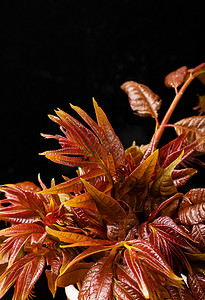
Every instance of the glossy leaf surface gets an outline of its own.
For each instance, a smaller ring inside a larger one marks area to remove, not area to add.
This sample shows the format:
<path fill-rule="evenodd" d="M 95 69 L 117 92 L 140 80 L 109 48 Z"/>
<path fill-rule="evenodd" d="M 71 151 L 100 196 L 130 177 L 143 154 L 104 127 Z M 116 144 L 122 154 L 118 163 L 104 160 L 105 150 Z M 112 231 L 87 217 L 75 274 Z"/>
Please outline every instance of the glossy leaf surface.
<path fill-rule="evenodd" d="M 136 82 L 132 81 L 129 81 L 124 83 L 121 87 L 121 88 L 128 96 L 129 102 L 131 107 L 134 112 L 140 116 L 145 117 L 151 116 L 157 120 L 158 113 L 157 112 L 160 108 L 161 104 L 161 100 L 160 100 L 158 95 L 157 95 L 149 88 L 143 84 L 140 84 Z"/>

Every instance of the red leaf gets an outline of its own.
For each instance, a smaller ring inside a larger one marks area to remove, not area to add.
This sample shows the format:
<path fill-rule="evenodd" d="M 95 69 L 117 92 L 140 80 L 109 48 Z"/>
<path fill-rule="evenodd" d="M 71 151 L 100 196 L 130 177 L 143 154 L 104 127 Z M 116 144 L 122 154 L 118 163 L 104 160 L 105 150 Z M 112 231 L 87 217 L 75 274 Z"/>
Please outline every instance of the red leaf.
<path fill-rule="evenodd" d="M 41 256 L 37 256 L 33 253 L 28 253 L 13 264 L 0 276 L 0 282 L 4 279 L 3 286 L 1 286 L 0 296 L 1 298 L 16 281 L 13 300 L 24 299 L 28 298 L 35 284 L 39 278 L 43 271 L 45 264 L 45 258 Z"/>
<path fill-rule="evenodd" d="M 179 218 L 182 224 L 186 225 L 190 225 L 202 223 L 205 219 L 205 189 L 199 188 L 197 189 L 193 189 L 186 193 L 180 206 L 178 213 Z"/>
<path fill-rule="evenodd" d="M 122 300 L 143 300 L 144 298 L 137 290 L 122 282 L 115 280 L 113 288 L 113 292 L 117 299 Z"/>
<path fill-rule="evenodd" d="M 89 299 L 108 300 L 110 296 L 112 291 L 113 275 L 113 267 L 112 265 L 114 257 L 113 255 L 109 255 L 108 257 L 104 257 L 97 261 L 89 270 L 83 281 L 82 287 L 79 293 L 79 300 L 85 299 Z"/>
<path fill-rule="evenodd" d="M 157 150 L 153 153 L 136 168 L 124 181 L 119 188 L 118 193 L 121 200 L 125 194 L 130 192 L 130 191 L 133 187 L 137 188 L 138 192 L 145 189 L 145 187 L 150 180 L 154 173 L 157 161 L 158 155 L 158 150 Z"/>
<path fill-rule="evenodd" d="M 201 279 L 200 281 L 200 275 L 198 277 L 198 274 L 194 272 L 195 273 L 190 274 L 190 272 L 187 277 L 188 281 L 188 283 L 189 287 L 192 292 L 195 299 L 200 300 L 204 300 L 205 298 L 205 290 L 204 281 L 204 275 L 202 276 L 201 277 L 203 277 L 202 281 Z"/>
<path fill-rule="evenodd" d="M 205 152 L 205 145 L 204 141 L 205 135 L 205 116 L 192 116 L 194 117 L 189 117 L 181 120 L 177 122 L 174 124 L 176 133 L 179 135 L 183 133 L 185 131 L 189 132 L 188 133 L 184 141 L 183 142 L 184 146 L 190 144 L 195 141 L 198 141 L 198 145 L 199 145 L 196 150 L 198 154 L 204 154 Z"/>
<path fill-rule="evenodd" d="M 190 237 L 194 240 L 198 242 L 197 248 L 203 253 L 205 252 L 205 224 L 196 224 L 198 225 L 193 225 Z"/>
<path fill-rule="evenodd" d="M 26 190 L 18 186 L 26 186 L 23 184 L 18 183 L 17 185 L 13 184 L 7 185 L 1 188 L 0 189 L 1 192 L 5 193 L 6 198 L 0 201 L 0 219 L 6 221 L 14 223 L 32 222 L 36 220 L 45 215 L 45 209 L 44 204 L 45 200 L 42 195 L 38 195 L 36 189 L 31 190 L 32 187 L 27 185 Z"/>
<path fill-rule="evenodd" d="M 177 245 L 182 248 L 187 250 L 188 252 L 193 253 L 198 253 L 199 251 L 192 245 L 192 241 L 188 234 L 168 216 L 163 216 L 158 218 L 153 222 L 149 225 L 151 229 L 154 228 L 154 231 L 157 230 L 158 234 L 164 238 L 166 240 L 170 241 L 172 244 Z"/>
<path fill-rule="evenodd" d="M 93 100 L 93 102 L 97 119 L 98 123 L 99 127 L 100 126 L 104 133 L 104 137 L 103 138 L 102 143 L 105 147 L 107 151 L 108 159 L 110 163 L 114 162 L 115 169 L 119 167 L 124 164 L 125 160 L 125 153 L 124 148 L 121 142 L 118 137 L 115 133 L 110 123 L 107 118 L 107 117 L 103 110 L 100 108 L 95 100 Z M 112 171 L 110 169 L 110 174 L 114 175 Z M 110 159 L 110 154 L 112 157 L 111 161 Z"/>
<path fill-rule="evenodd" d="M 176 89 L 179 86 L 185 81 L 188 71 L 187 73 L 187 68 L 188 67 L 184 66 L 175 71 L 170 73 L 165 77 L 165 81 L 164 81 L 166 86 L 170 88 L 171 87 Z"/>

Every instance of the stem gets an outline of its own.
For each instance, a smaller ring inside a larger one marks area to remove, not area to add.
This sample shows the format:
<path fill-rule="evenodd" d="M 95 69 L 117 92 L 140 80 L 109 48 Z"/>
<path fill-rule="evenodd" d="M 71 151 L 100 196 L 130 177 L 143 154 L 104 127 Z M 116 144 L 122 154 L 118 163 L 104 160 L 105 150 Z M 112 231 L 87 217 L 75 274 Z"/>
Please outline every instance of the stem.
<path fill-rule="evenodd" d="M 180 90 L 176 93 L 175 97 L 172 102 L 161 123 L 159 127 L 156 132 L 156 137 L 155 135 L 156 142 L 155 144 L 157 148 L 157 146 L 165 129 L 165 125 L 167 124 L 179 101 L 186 89 L 195 77 L 190 73 L 188 78 L 183 85 Z"/>

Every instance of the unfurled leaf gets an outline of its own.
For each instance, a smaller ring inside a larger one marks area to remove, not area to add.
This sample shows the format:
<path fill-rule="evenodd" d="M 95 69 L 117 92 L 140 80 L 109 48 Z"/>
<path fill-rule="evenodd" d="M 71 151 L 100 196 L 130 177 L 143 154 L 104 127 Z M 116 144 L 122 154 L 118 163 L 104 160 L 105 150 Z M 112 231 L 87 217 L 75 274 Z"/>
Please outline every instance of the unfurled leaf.
<path fill-rule="evenodd" d="M 111 245 L 109 246 L 91 246 L 85 250 L 83 251 L 78 255 L 74 257 L 74 259 L 66 261 L 65 263 L 63 262 L 60 272 L 59 276 L 62 276 L 64 273 L 69 272 L 70 268 L 76 264 L 80 262 L 84 259 L 95 254 L 100 253 L 111 250 L 115 246 Z"/>
<path fill-rule="evenodd" d="M 202 142 L 201 138 L 202 139 L 203 138 L 203 143 L 196 149 L 199 154 L 204 154 L 205 152 L 205 145 L 204 141 L 205 137 L 205 116 L 193 116 L 195 117 L 191 117 L 183 119 L 174 124 L 176 132 L 179 135 L 183 133 L 185 131 L 189 132 L 188 133 L 184 141 L 183 140 L 184 145 L 188 145 L 197 140 L 199 140 L 199 143 Z"/>
<path fill-rule="evenodd" d="M 0 201 L 0 219 L 5 221 L 14 223 L 33 222 L 41 217 L 45 215 L 45 208 L 44 204 L 46 201 L 42 195 L 38 195 L 36 185 L 32 190 L 30 184 L 28 189 L 28 183 L 26 183 L 27 187 L 25 191 L 21 186 L 25 186 L 22 182 L 22 184 L 18 183 L 17 185 L 13 184 L 6 185 L 0 188 L 0 192 L 5 193 L 6 198 Z"/>
<path fill-rule="evenodd" d="M 197 272 L 192 272 L 192 274 L 189 273 L 187 277 L 188 281 L 188 284 L 191 291 L 195 299 L 200 300 L 204 300 L 205 298 L 205 276 Z"/>
<path fill-rule="evenodd" d="M 170 73 L 165 77 L 165 81 L 164 81 L 166 86 L 170 88 L 171 87 L 176 89 L 184 82 L 188 72 L 187 73 L 187 68 L 188 67 L 184 66 Z"/>
<path fill-rule="evenodd" d="M 61 242 L 69 244 L 72 244 L 72 248 L 75 244 L 75 246 L 80 246 L 81 244 L 85 246 L 100 245 L 99 241 L 97 244 L 91 237 L 81 234 L 71 232 L 67 231 L 62 231 L 51 229 L 50 227 L 46 227 L 46 230 L 48 234 L 60 240 Z M 102 242 L 103 244 L 103 241 Z"/>
<path fill-rule="evenodd" d="M 157 231 L 159 235 L 169 242 L 182 248 L 191 253 L 199 253 L 199 252 L 196 247 L 193 246 L 193 241 L 187 233 L 169 217 L 167 216 L 162 216 L 158 218 L 151 223 L 150 222 L 149 226 L 154 233 Z"/>
<path fill-rule="evenodd" d="M 121 89 L 128 95 L 129 102 L 132 109 L 136 114 L 143 117 L 147 117 L 150 116 L 156 119 L 157 123 L 158 121 L 157 116 L 158 116 L 157 112 L 160 108 L 161 104 L 161 100 L 160 100 L 158 95 L 157 95 L 149 88 L 145 85 L 132 81 L 128 81 L 121 85 Z"/>
<path fill-rule="evenodd" d="M 92 199 L 91 195 L 88 193 L 84 193 L 78 196 L 68 200 L 63 203 L 65 205 L 72 207 L 76 207 L 87 208 L 94 209 L 96 212 L 96 207 L 95 203 Z"/>
<path fill-rule="evenodd" d="M 115 168 L 115 169 L 123 165 L 125 161 L 125 151 L 123 146 L 117 135 L 115 133 L 106 115 L 102 109 L 98 106 L 97 102 L 93 99 L 93 102 L 97 119 L 98 123 L 98 124 L 103 131 L 104 135 L 100 137 L 102 145 L 106 148 L 106 154 L 107 152 L 108 160 L 109 164 L 112 164 L 112 160 L 113 160 Z M 114 175 L 111 171 L 109 172 L 113 175 Z"/>
<path fill-rule="evenodd" d="M 195 300 L 195 299 L 191 293 L 190 293 L 189 289 L 185 286 L 182 288 L 177 288 L 172 286 L 168 286 L 166 287 L 169 292 L 169 294 L 171 298 L 171 300 Z"/>
<path fill-rule="evenodd" d="M 125 237 L 126 231 L 125 233 L 126 227 L 126 215 L 124 210 L 122 207 L 115 199 L 108 195 L 98 190 L 93 186 L 84 180 L 82 180 L 88 192 L 92 197 L 97 207 L 99 212 L 104 220 L 106 221 L 108 230 L 107 234 L 109 239 L 112 240 L 123 240 Z"/>
<path fill-rule="evenodd" d="M 124 283 L 117 280 L 115 280 L 114 283 L 113 290 L 114 294 L 118 300 L 143 300 L 144 298 L 137 290 Z"/>
<path fill-rule="evenodd" d="M 75 178 L 73 178 L 65 182 L 59 184 L 55 186 L 40 192 L 42 194 L 50 194 L 69 193 L 71 192 L 78 193 L 83 190 L 84 186 L 81 180 L 81 178 L 85 179 L 86 180 L 92 184 L 96 186 L 99 186 L 108 185 L 108 181 L 106 178 L 105 173 L 102 169 L 98 168 L 94 168 L 96 169 L 92 169 L 86 173 Z"/>
<path fill-rule="evenodd" d="M 88 299 L 108 300 L 111 294 L 112 289 L 113 277 L 114 276 L 113 265 L 112 267 L 114 256 L 112 255 L 107 256 L 109 257 L 104 257 L 97 261 L 89 270 L 83 281 L 81 291 L 80 289 L 79 296 L 79 300 Z"/>
<path fill-rule="evenodd" d="M 197 247 L 202 253 L 205 253 L 205 224 L 196 224 L 198 225 L 193 225 L 190 237 L 194 240 L 198 242 Z"/>
<path fill-rule="evenodd" d="M 193 175 L 197 173 L 197 170 L 192 168 L 184 168 L 186 169 L 181 169 L 173 170 L 172 175 L 172 179 L 175 186 L 176 187 L 178 188 L 184 186 L 187 182 Z"/>
<path fill-rule="evenodd" d="M 201 188 L 197 188 L 199 189 L 193 189 L 186 193 L 184 198 L 180 206 L 178 214 L 180 220 L 182 224 L 187 225 L 199 224 L 205 221 L 205 189 Z"/>
<path fill-rule="evenodd" d="M 57 284 L 60 287 L 65 287 L 69 285 L 73 285 L 79 282 L 83 281 L 84 278 L 87 273 L 94 263 L 93 262 L 89 263 L 86 263 L 83 262 L 76 264 L 71 267 L 68 272 L 66 272 L 61 276 L 58 277 Z"/>
<path fill-rule="evenodd" d="M 13 299 L 15 300 L 28 298 L 36 282 L 39 278 L 43 271 L 45 264 L 45 258 L 41 256 L 37 256 L 32 253 L 28 253 L 13 264 L 0 276 L 0 282 L 4 279 L 3 286 L 1 286 L 0 295 L 1 298 L 16 281 Z"/>
<path fill-rule="evenodd" d="M 158 251 L 149 243 L 143 240 L 138 239 L 133 241 L 131 245 L 125 250 L 124 255 L 125 262 L 129 270 L 128 273 L 136 283 L 138 288 L 141 292 L 145 299 L 157 299 L 156 297 L 163 293 L 163 288 L 164 282 L 168 283 L 175 286 L 181 287 L 181 279 L 175 275 L 173 271 Z"/>
<path fill-rule="evenodd" d="M 110 196 L 105 194 L 106 193 L 101 192 L 94 187 L 83 179 L 82 180 L 84 185 L 88 192 L 91 196 L 95 202 L 98 209 L 103 219 L 110 224 L 112 224 L 121 220 L 125 218 L 125 212 L 123 208 L 121 206 L 115 199 Z"/>

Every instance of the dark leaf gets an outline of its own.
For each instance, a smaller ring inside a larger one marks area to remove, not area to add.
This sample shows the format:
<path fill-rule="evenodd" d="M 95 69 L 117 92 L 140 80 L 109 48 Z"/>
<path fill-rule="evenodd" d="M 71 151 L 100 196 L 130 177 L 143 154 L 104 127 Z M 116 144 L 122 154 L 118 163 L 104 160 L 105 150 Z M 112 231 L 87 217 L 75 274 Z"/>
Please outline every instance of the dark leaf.
<path fill-rule="evenodd" d="M 198 225 L 193 225 L 190 237 L 194 240 L 198 242 L 197 248 L 203 253 L 205 253 L 205 225 L 203 224 L 196 224 Z"/>
<path fill-rule="evenodd" d="M 205 85 L 205 63 L 203 63 L 199 65 L 192 70 L 194 76 L 198 76 L 197 77 L 202 83 L 203 84 Z"/>
<path fill-rule="evenodd" d="M 171 299 L 169 300 L 195 300 L 195 299 L 186 286 L 182 289 L 176 288 L 177 287 L 168 286 L 167 289 L 169 292 Z"/>
<path fill-rule="evenodd" d="M 188 67 L 184 66 L 170 73 L 165 77 L 165 81 L 164 81 L 166 86 L 170 88 L 171 87 L 175 89 L 181 85 L 185 80 L 187 75 L 187 68 Z"/>
<path fill-rule="evenodd" d="M 191 168 L 184 168 L 186 169 L 181 169 L 173 170 L 172 175 L 172 179 L 175 186 L 176 187 L 178 188 L 184 186 L 190 178 L 191 177 L 198 172 L 196 171 L 198 170 Z"/>
<path fill-rule="evenodd" d="M 205 113 L 205 95 L 202 96 L 198 95 L 199 102 L 197 106 L 192 109 L 197 110 L 199 110 L 199 115 L 201 115 Z"/>
<path fill-rule="evenodd" d="M 158 116 L 157 112 L 160 108 L 161 104 L 161 100 L 160 100 L 158 95 L 157 95 L 153 92 L 145 85 L 132 81 L 128 81 L 121 85 L 121 89 L 128 95 L 128 100 L 129 98 L 130 105 L 133 111 L 140 116 L 145 117 L 151 116 L 152 117 L 158 122 L 157 116 Z"/>
<path fill-rule="evenodd" d="M 198 300 L 204 300 L 205 298 L 205 290 L 204 279 L 204 275 L 197 274 L 196 272 L 195 272 L 191 274 L 189 273 L 187 277 L 188 281 L 188 284 L 190 289 L 193 294 L 194 298 Z"/>

